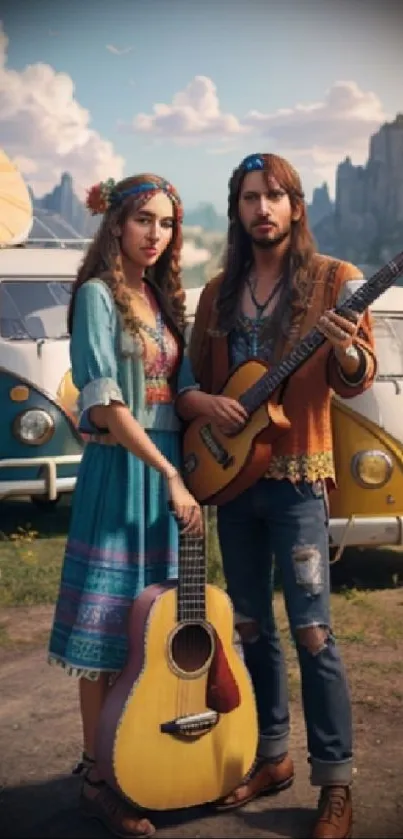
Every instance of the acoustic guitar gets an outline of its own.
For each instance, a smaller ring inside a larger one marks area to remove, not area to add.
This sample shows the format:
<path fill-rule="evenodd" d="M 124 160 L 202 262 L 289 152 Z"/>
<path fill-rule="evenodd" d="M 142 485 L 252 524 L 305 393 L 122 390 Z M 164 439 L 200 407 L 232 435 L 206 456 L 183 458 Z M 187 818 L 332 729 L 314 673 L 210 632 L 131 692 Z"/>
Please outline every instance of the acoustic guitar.
<path fill-rule="evenodd" d="M 97 737 L 96 757 L 105 778 L 112 787 L 137 807 L 152 810 L 167 810 L 202 805 L 226 795 L 238 785 L 250 770 L 256 757 L 258 730 L 254 693 L 248 672 L 233 642 L 234 620 L 232 606 L 226 594 L 217 587 L 206 583 L 205 536 L 198 538 L 182 535 L 180 541 L 178 582 L 150 586 L 133 602 L 129 630 L 130 651 L 126 665 L 108 693 L 101 715 Z"/>
<path fill-rule="evenodd" d="M 215 423 L 202 416 L 190 422 L 183 436 L 183 473 L 189 490 L 200 503 L 218 506 L 233 499 L 263 476 L 268 469 L 272 446 L 276 439 L 290 428 L 290 422 L 285 414 L 281 403 L 290 377 L 325 343 L 326 339 L 315 327 L 273 369 L 259 359 L 252 359 L 241 364 L 232 372 L 220 393 L 239 401 L 247 412 L 248 420 L 240 431 L 232 435 L 224 434 Z M 373 301 L 391 286 L 403 271 L 403 251 L 364 283 L 342 306 L 335 310 L 342 315 L 354 311 L 361 315 Z"/>

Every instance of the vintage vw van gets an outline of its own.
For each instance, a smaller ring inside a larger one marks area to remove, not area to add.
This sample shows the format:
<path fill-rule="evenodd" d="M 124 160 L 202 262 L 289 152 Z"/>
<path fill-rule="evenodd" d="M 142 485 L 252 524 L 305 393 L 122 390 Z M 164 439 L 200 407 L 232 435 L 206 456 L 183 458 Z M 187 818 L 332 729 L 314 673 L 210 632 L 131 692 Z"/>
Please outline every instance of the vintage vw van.
<path fill-rule="evenodd" d="M 339 555 L 345 546 L 388 545 L 403 545 L 403 288 L 394 286 L 377 299 L 371 308 L 374 318 L 374 329 L 379 367 L 377 379 L 372 388 L 361 396 L 348 400 L 334 399 L 332 408 L 334 448 L 338 487 L 330 496 L 330 540 Z M 187 294 L 187 308 L 191 327 L 201 289 L 190 289 Z"/>
<path fill-rule="evenodd" d="M 66 317 L 72 284 L 82 257 L 83 243 L 67 245 L 58 240 L 37 246 L 31 242 L 19 247 L 3 247 L 0 252 L 0 500 L 12 496 L 30 496 L 39 502 L 55 502 L 61 494 L 70 492 L 74 489 L 77 471 L 83 448 L 83 441 L 76 429 L 74 408 L 76 397 L 69 371 L 69 340 Z"/>
<path fill-rule="evenodd" d="M 76 412 L 77 392 L 71 380 L 69 349 L 69 337 L 67 333 L 67 311 L 72 286 L 88 240 L 27 240 L 24 245 L 0 248 L 0 398 L 1 402 L 0 437 L 0 501 L 12 497 L 29 497 L 38 504 L 55 504 L 61 495 L 73 492 L 85 440 L 77 431 Z M 201 289 L 193 289 L 188 292 L 190 296 L 190 310 L 194 312 Z"/>
<path fill-rule="evenodd" d="M 29 243 L 23 247 L 0 249 L 0 394 L 2 410 L 0 425 L 0 498 L 27 495 L 40 502 L 54 502 L 61 494 L 73 491 L 84 442 L 77 430 L 75 409 L 77 393 L 72 383 L 69 366 L 69 340 L 66 329 L 67 308 L 73 280 L 83 253 L 75 246 L 34 247 Z M 403 545 L 403 288 L 393 286 L 372 305 L 379 369 L 377 379 L 373 387 L 363 395 L 347 401 L 335 398 L 333 404 L 333 434 L 338 487 L 330 496 L 330 541 L 340 551 L 347 545 Z M 187 289 L 187 308 L 190 330 L 202 288 Z"/>
<path fill-rule="evenodd" d="M 374 330 L 378 363 L 378 375 L 373 387 L 361 396 L 345 401 L 335 398 L 333 404 L 333 435 L 338 489 L 330 495 L 331 539 L 333 544 L 342 547 L 346 545 L 403 545 L 403 287 L 394 286 L 378 298 L 371 307 L 374 320 Z"/>

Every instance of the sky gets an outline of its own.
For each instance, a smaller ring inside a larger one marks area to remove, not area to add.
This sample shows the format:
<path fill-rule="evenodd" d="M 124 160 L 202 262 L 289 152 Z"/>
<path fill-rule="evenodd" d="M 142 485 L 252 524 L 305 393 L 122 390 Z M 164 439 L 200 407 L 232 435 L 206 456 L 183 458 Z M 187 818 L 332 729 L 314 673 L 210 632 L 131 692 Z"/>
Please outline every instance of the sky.
<path fill-rule="evenodd" d="M 349 155 L 355 164 L 366 164 L 371 135 L 403 109 L 403 3 L 373 0 L 133 0 L 0 0 L 0 145 L 16 163 L 39 197 L 54 186 L 64 170 L 72 173 L 76 193 L 82 198 L 89 187 L 99 181 L 151 170 L 174 182 L 188 210 L 203 202 L 211 202 L 221 214 L 226 212 L 228 180 L 234 168 L 246 154 L 258 151 L 279 153 L 289 159 L 300 172 L 308 201 L 314 188 L 326 180 L 334 197 L 336 165 Z"/>

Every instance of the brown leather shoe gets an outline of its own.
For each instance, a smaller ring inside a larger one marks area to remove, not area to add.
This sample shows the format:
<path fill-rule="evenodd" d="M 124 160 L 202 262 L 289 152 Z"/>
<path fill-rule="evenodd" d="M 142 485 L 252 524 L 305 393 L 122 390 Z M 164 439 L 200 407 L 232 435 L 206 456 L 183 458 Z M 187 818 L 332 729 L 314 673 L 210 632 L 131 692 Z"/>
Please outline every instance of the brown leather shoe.
<path fill-rule="evenodd" d="M 250 773 L 241 784 L 234 791 L 224 798 L 218 800 L 214 805 L 215 809 L 219 811 L 230 810 L 236 809 L 261 796 L 268 796 L 276 794 L 288 788 L 292 785 L 294 778 L 294 766 L 291 759 L 288 755 L 279 763 L 273 763 L 263 759 L 258 760 Z"/>
<path fill-rule="evenodd" d="M 323 788 L 319 799 L 318 810 L 318 817 L 312 835 L 312 839 L 350 839 L 352 835 L 352 800 L 350 787 L 346 786 L 329 786 Z"/>
<path fill-rule="evenodd" d="M 84 779 L 80 799 L 80 808 L 83 815 L 101 822 L 113 835 L 127 839 L 140 839 L 153 836 L 156 828 L 145 818 L 141 818 L 138 812 L 121 798 L 102 780 L 90 780 L 87 775 Z"/>

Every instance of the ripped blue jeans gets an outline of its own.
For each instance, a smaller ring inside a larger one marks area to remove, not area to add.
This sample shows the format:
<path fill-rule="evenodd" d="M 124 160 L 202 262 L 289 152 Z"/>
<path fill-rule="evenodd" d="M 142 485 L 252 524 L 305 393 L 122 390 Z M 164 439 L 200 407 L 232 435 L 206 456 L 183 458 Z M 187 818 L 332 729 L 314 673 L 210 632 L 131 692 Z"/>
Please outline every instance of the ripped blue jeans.
<path fill-rule="evenodd" d="M 249 636 L 243 635 L 243 654 L 255 689 L 260 731 L 259 754 L 273 760 L 278 759 L 288 751 L 289 715 L 286 666 L 274 618 L 272 604 L 273 597 L 274 559 L 280 572 L 291 633 L 295 642 L 300 667 L 303 704 L 312 784 L 318 786 L 333 784 L 350 784 L 352 775 L 352 722 L 350 696 L 346 678 L 331 628 L 327 498 L 322 482 L 310 483 L 304 481 L 294 484 L 286 480 L 263 479 L 235 499 L 217 509 L 218 533 L 228 593 L 233 603 L 237 625 L 242 636 L 242 625 L 255 628 Z M 321 628 L 322 643 L 313 650 L 303 637 L 308 627 Z"/>

